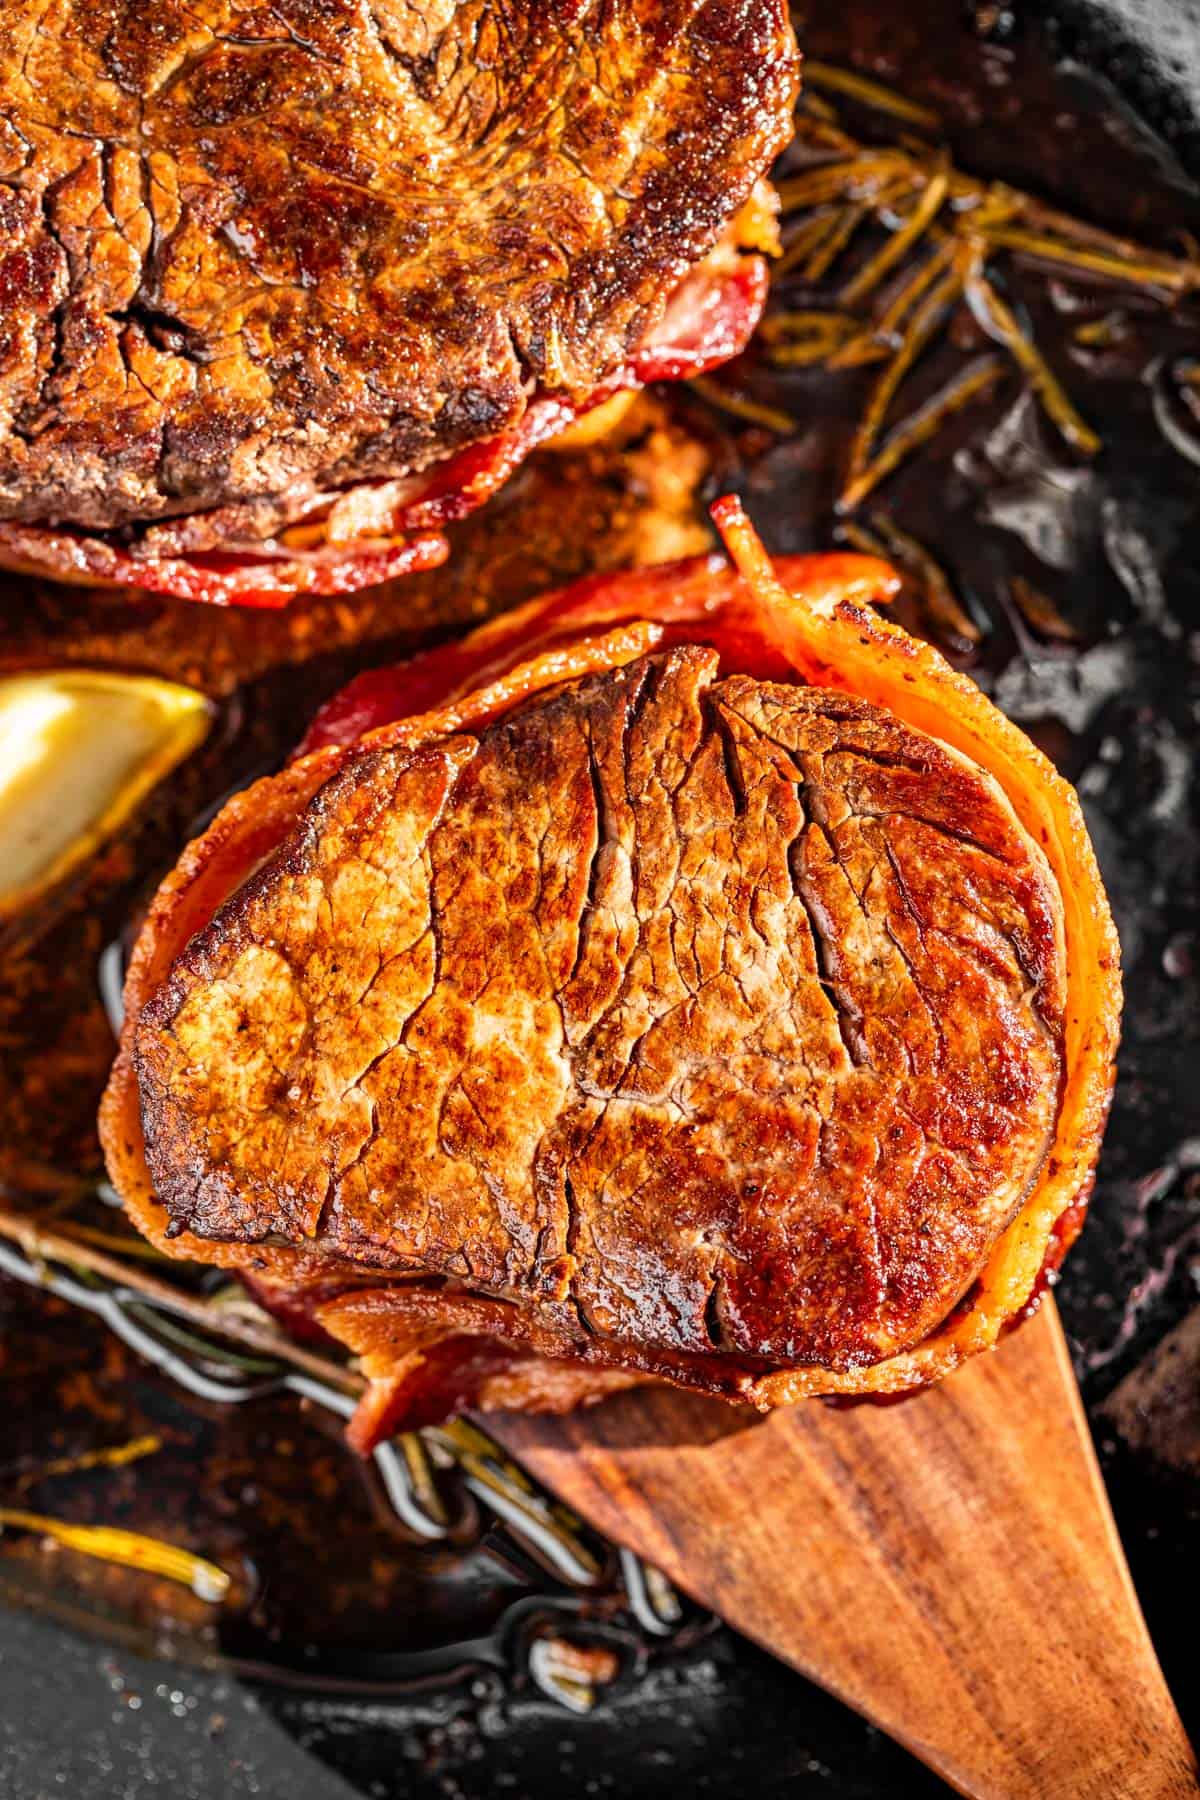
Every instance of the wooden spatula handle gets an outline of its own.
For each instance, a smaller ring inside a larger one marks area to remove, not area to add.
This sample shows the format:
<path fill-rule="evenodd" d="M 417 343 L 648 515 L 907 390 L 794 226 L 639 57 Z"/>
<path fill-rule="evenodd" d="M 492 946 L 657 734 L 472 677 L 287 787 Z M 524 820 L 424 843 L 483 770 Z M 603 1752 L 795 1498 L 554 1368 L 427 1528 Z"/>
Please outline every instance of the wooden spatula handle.
<path fill-rule="evenodd" d="M 648 1388 L 563 1419 L 514 1416 L 486 1423 L 519 1460 L 599 1529 L 648 1558 L 729 1623 L 859 1710 L 973 1800 L 1170 1800 L 1200 1794 L 1193 1757 L 1153 1653 L 1109 1510 L 1057 1315 L 1051 1304 L 1003 1345 L 938 1388 L 895 1406 L 834 1409 L 813 1403 L 752 1423 L 719 1404 Z"/>

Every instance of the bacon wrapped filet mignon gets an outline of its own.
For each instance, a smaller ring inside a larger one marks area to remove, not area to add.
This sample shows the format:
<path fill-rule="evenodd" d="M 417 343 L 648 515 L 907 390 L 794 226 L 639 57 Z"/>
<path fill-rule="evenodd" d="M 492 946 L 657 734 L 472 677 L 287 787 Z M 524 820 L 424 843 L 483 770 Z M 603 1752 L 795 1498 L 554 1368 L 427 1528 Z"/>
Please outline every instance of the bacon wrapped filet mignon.
<path fill-rule="evenodd" d="M 744 347 L 766 296 L 762 250 L 773 243 L 772 197 L 760 178 L 790 133 L 798 62 L 783 0 L 664 0 L 656 6 L 489 0 L 448 7 L 291 0 L 272 4 L 116 0 L 104 7 L 12 0 L 0 25 L 0 565 L 70 581 L 122 583 L 216 603 L 281 604 L 295 592 L 344 593 L 444 558 L 442 526 L 483 502 L 532 448 L 622 389 L 711 368 Z"/>
<path fill-rule="evenodd" d="M 868 607 L 895 585 L 885 565 L 850 556 L 767 561 L 732 501 L 716 508 L 742 572 L 713 559 L 581 583 L 400 668 L 361 678 L 323 713 L 291 766 L 231 801 L 158 892 L 130 965 L 124 1038 L 101 1118 L 110 1171 L 135 1221 L 165 1250 L 248 1270 L 266 1303 L 296 1309 L 361 1355 L 374 1385 L 354 1429 L 359 1444 L 457 1405 L 571 1405 L 637 1379 L 658 1379 L 770 1408 L 815 1393 L 889 1393 L 931 1381 L 998 1340 L 1078 1226 L 1105 1118 L 1120 1011 L 1117 941 L 1074 793 L 968 680 Z"/>

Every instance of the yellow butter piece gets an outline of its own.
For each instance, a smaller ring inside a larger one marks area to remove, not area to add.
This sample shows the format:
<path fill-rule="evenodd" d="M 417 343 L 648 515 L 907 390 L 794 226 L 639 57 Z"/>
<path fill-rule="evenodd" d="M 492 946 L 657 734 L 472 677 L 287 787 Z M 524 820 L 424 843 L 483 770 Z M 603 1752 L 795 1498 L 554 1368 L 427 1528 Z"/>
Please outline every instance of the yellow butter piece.
<path fill-rule="evenodd" d="M 19 674 L 0 679 L 0 917 L 15 913 L 62 879 L 117 830 L 155 786 L 205 738 L 212 716 L 211 702 L 200 692 L 148 677 L 101 670 L 59 669 Z"/>

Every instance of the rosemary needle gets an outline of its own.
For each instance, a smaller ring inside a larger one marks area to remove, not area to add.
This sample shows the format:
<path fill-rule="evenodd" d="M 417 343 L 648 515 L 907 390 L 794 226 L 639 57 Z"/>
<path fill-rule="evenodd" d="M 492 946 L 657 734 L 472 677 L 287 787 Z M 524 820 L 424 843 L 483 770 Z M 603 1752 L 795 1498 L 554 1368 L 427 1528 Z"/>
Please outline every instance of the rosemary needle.
<path fill-rule="evenodd" d="M 121 1529 L 104 1526 L 73 1525 L 48 1516 L 0 1506 L 0 1527 L 35 1533 L 50 1538 L 68 1548 L 113 1563 L 166 1577 L 191 1589 L 200 1598 L 213 1604 L 225 1598 L 233 1583 L 227 1571 L 204 1558 L 165 1542 Z"/>
<path fill-rule="evenodd" d="M 977 269 L 966 280 L 966 294 L 975 316 L 990 336 L 1007 347 L 1029 378 L 1032 388 L 1047 414 L 1066 440 L 1083 455 L 1094 455 L 1101 447 L 1101 440 L 1081 417 L 1035 344 L 1022 331 L 1013 310 Z"/>
<path fill-rule="evenodd" d="M 813 87 L 843 94 L 873 108 L 931 131 L 939 128 L 940 122 L 937 114 L 930 109 L 908 99 L 885 85 L 861 74 L 806 57 L 804 67 L 805 79 Z"/>
<path fill-rule="evenodd" d="M 906 420 L 895 427 L 881 451 L 847 486 L 839 500 L 839 510 L 852 511 L 882 481 L 917 449 L 936 435 L 946 420 L 978 396 L 989 391 L 1003 375 L 1005 365 L 1000 357 L 993 354 L 976 359 Z"/>

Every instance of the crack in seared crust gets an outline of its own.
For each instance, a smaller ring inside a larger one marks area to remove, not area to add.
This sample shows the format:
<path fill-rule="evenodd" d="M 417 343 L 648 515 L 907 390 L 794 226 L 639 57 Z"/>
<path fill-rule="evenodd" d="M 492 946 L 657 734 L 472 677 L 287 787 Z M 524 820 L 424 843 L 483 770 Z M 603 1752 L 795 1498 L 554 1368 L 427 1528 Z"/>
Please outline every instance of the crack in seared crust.
<path fill-rule="evenodd" d="M 621 366 L 661 315 L 671 290 L 709 251 L 789 133 L 797 64 L 783 0 L 617 0 L 601 9 L 567 0 L 374 0 L 108 0 L 100 10 L 86 0 L 7 0 L 0 21 L 0 518 L 108 530 L 231 505 L 249 538 L 302 513 L 315 497 L 356 481 L 404 475 L 516 424 L 535 389 L 585 395 Z"/>
<path fill-rule="evenodd" d="M 795 894 L 803 907 L 807 918 L 820 985 L 826 992 L 844 1046 L 849 1067 L 871 1066 L 871 1057 L 864 1038 L 862 1016 L 850 997 L 850 991 L 842 980 L 841 946 L 838 932 L 831 917 L 826 913 L 817 892 L 806 876 L 807 859 L 806 846 L 818 840 L 826 857 L 829 852 L 829 844 L 817 827 L 807 825 L 789 847 L 788 862 Z"/>
<path fill-rule="evenodd" d="M 540 697 L 480 733 L 419 749 L 361 750 L 313 801 L 289 843 L 194 938 L 141 1018 L 135 1044 L 149 1171 L 173 1221 L 204 1237 L 251 1242 L 270 1235 L 367 1268 L 422 1268 L 518 1303 L 551 1338 L 594 1361 L 722 1355 L 750 1364 L 858 1367 L 921 1340 L 968 1288 L 1042 1166 L 1059 1105 L 1063 987 L 1060 903 L 1041 856 L 992 782 L 966 760 L 866 703 L 824 691 L 718 675 L 714 652 L 682 647 Z"/>

